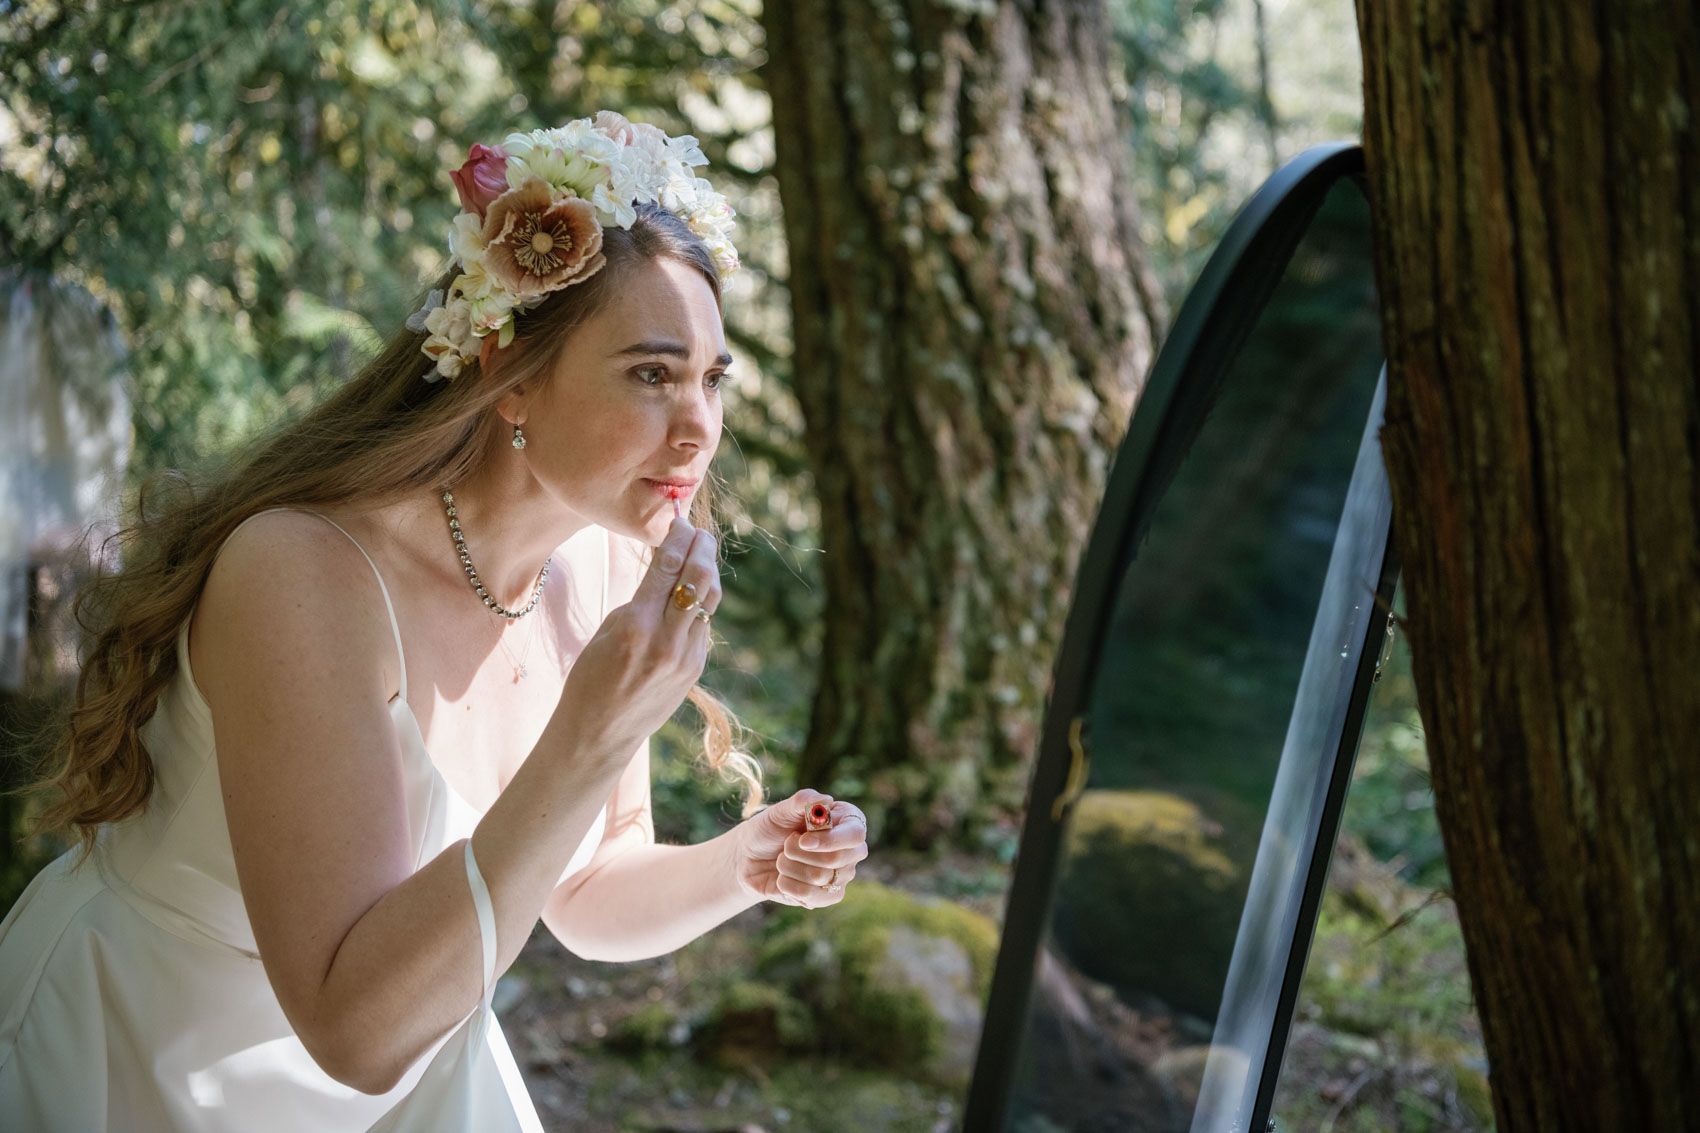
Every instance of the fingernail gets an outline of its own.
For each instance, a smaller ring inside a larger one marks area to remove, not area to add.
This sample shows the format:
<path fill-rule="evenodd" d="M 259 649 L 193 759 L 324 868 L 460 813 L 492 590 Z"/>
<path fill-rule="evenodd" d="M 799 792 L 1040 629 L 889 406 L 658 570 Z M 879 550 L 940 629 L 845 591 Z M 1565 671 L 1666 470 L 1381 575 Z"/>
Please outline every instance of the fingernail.
<path fill-rule="evenodd" d="M 800 847 L 807 849 L 816 849 L 820 844 L 820 838 L 811 836 L 800 839 Z"/>

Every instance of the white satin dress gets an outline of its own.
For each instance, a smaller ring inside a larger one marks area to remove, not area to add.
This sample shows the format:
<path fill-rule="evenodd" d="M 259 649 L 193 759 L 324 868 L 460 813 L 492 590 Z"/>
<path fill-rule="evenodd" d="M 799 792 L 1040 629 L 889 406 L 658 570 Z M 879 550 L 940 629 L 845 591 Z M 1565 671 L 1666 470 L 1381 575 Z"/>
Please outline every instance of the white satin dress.
<path fill-rule="evenodd" d="M 189 669 L 186 617 L 176 639 L 177 672 L 139 734 L 156 767 L 155 790 L 143 812 L 99 829 L 96 852 L 78 871 L 73 848 L 42 869 L 0 923 L 0 1128 L 10 1133 L 92 1133 L 97 1130 L 292 1133 L 365 1130 L 415 1086 L 452 1026 L 385 1095 L 367 1095 L 334 1080 L 313 1061 L 285 1017 L 260 961 L 240 891 L 223 807 L 210 710 Z M 407 802 L 416 869 L 471 832 L 483 814 L 454 793 L 431 759 L 408 701 L 405 656 L 401 657 L 400 693 L 388 703 L 404 755 Z M 542 1129 L 499 1024 L 486 1033 L 520 1129 Z M 608 535 L 590 526 L 562 547 L 591 570 L 600 546 L 602 593 L 597 625 L 607 612 Z M 605 831 L 606 804 L 561 876 L 563 880 L 587 865 Z M 399 652 L 402 641 L 388 589 L 373 562 Z"/>

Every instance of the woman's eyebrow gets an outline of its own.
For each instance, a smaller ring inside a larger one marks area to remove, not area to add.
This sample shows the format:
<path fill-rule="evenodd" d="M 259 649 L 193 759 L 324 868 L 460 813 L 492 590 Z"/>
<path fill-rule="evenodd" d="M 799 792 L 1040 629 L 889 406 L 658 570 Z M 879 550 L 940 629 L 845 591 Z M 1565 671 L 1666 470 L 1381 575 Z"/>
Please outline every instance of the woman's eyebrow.
<path fill-rule="evenodd" d="M 636 355 L 649 355 L 662 354 L 684 359 L 689 358 L 689 351 L 682 343 L 668 339 L 652 339 L 639 342 L 611 354 L 610 359 Z M 716 359 L 716 363 L 721 366 L 729 366 L 734 362 L 731 354 L 722 352 Z"/>

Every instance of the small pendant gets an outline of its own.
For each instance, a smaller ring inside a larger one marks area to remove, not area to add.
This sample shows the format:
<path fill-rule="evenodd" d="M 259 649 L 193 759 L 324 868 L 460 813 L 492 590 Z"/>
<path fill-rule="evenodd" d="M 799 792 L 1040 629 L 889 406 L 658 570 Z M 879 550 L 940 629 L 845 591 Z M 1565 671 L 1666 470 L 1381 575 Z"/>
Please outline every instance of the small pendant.
<path fill-rule="evenodd" d="M 522 662 L 519 666 L 517 671 L 516 682 L 523 679 L 527 676 L 528 672 L 526 665 Z"/>

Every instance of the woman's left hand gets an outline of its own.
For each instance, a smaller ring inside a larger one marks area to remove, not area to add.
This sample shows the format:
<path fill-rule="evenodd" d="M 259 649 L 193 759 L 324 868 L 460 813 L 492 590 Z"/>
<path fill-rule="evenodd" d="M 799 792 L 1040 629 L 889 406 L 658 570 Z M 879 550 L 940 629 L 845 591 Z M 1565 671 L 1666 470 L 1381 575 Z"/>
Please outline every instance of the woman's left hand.
<path fill-rule="evenodd" d="M 735 870 L 743 891 L 767 900 L 811 908 L 825 907 L 842 901 L 846 885 L 854 878 L 856 864 L 868 856 L 866 817 L 857 806 L 807 788 L 745 820 L 737 829 Z M 817 831 L 805 831 L 804 816 L 817 801 L 829 807 L 831 826 Z"/>

